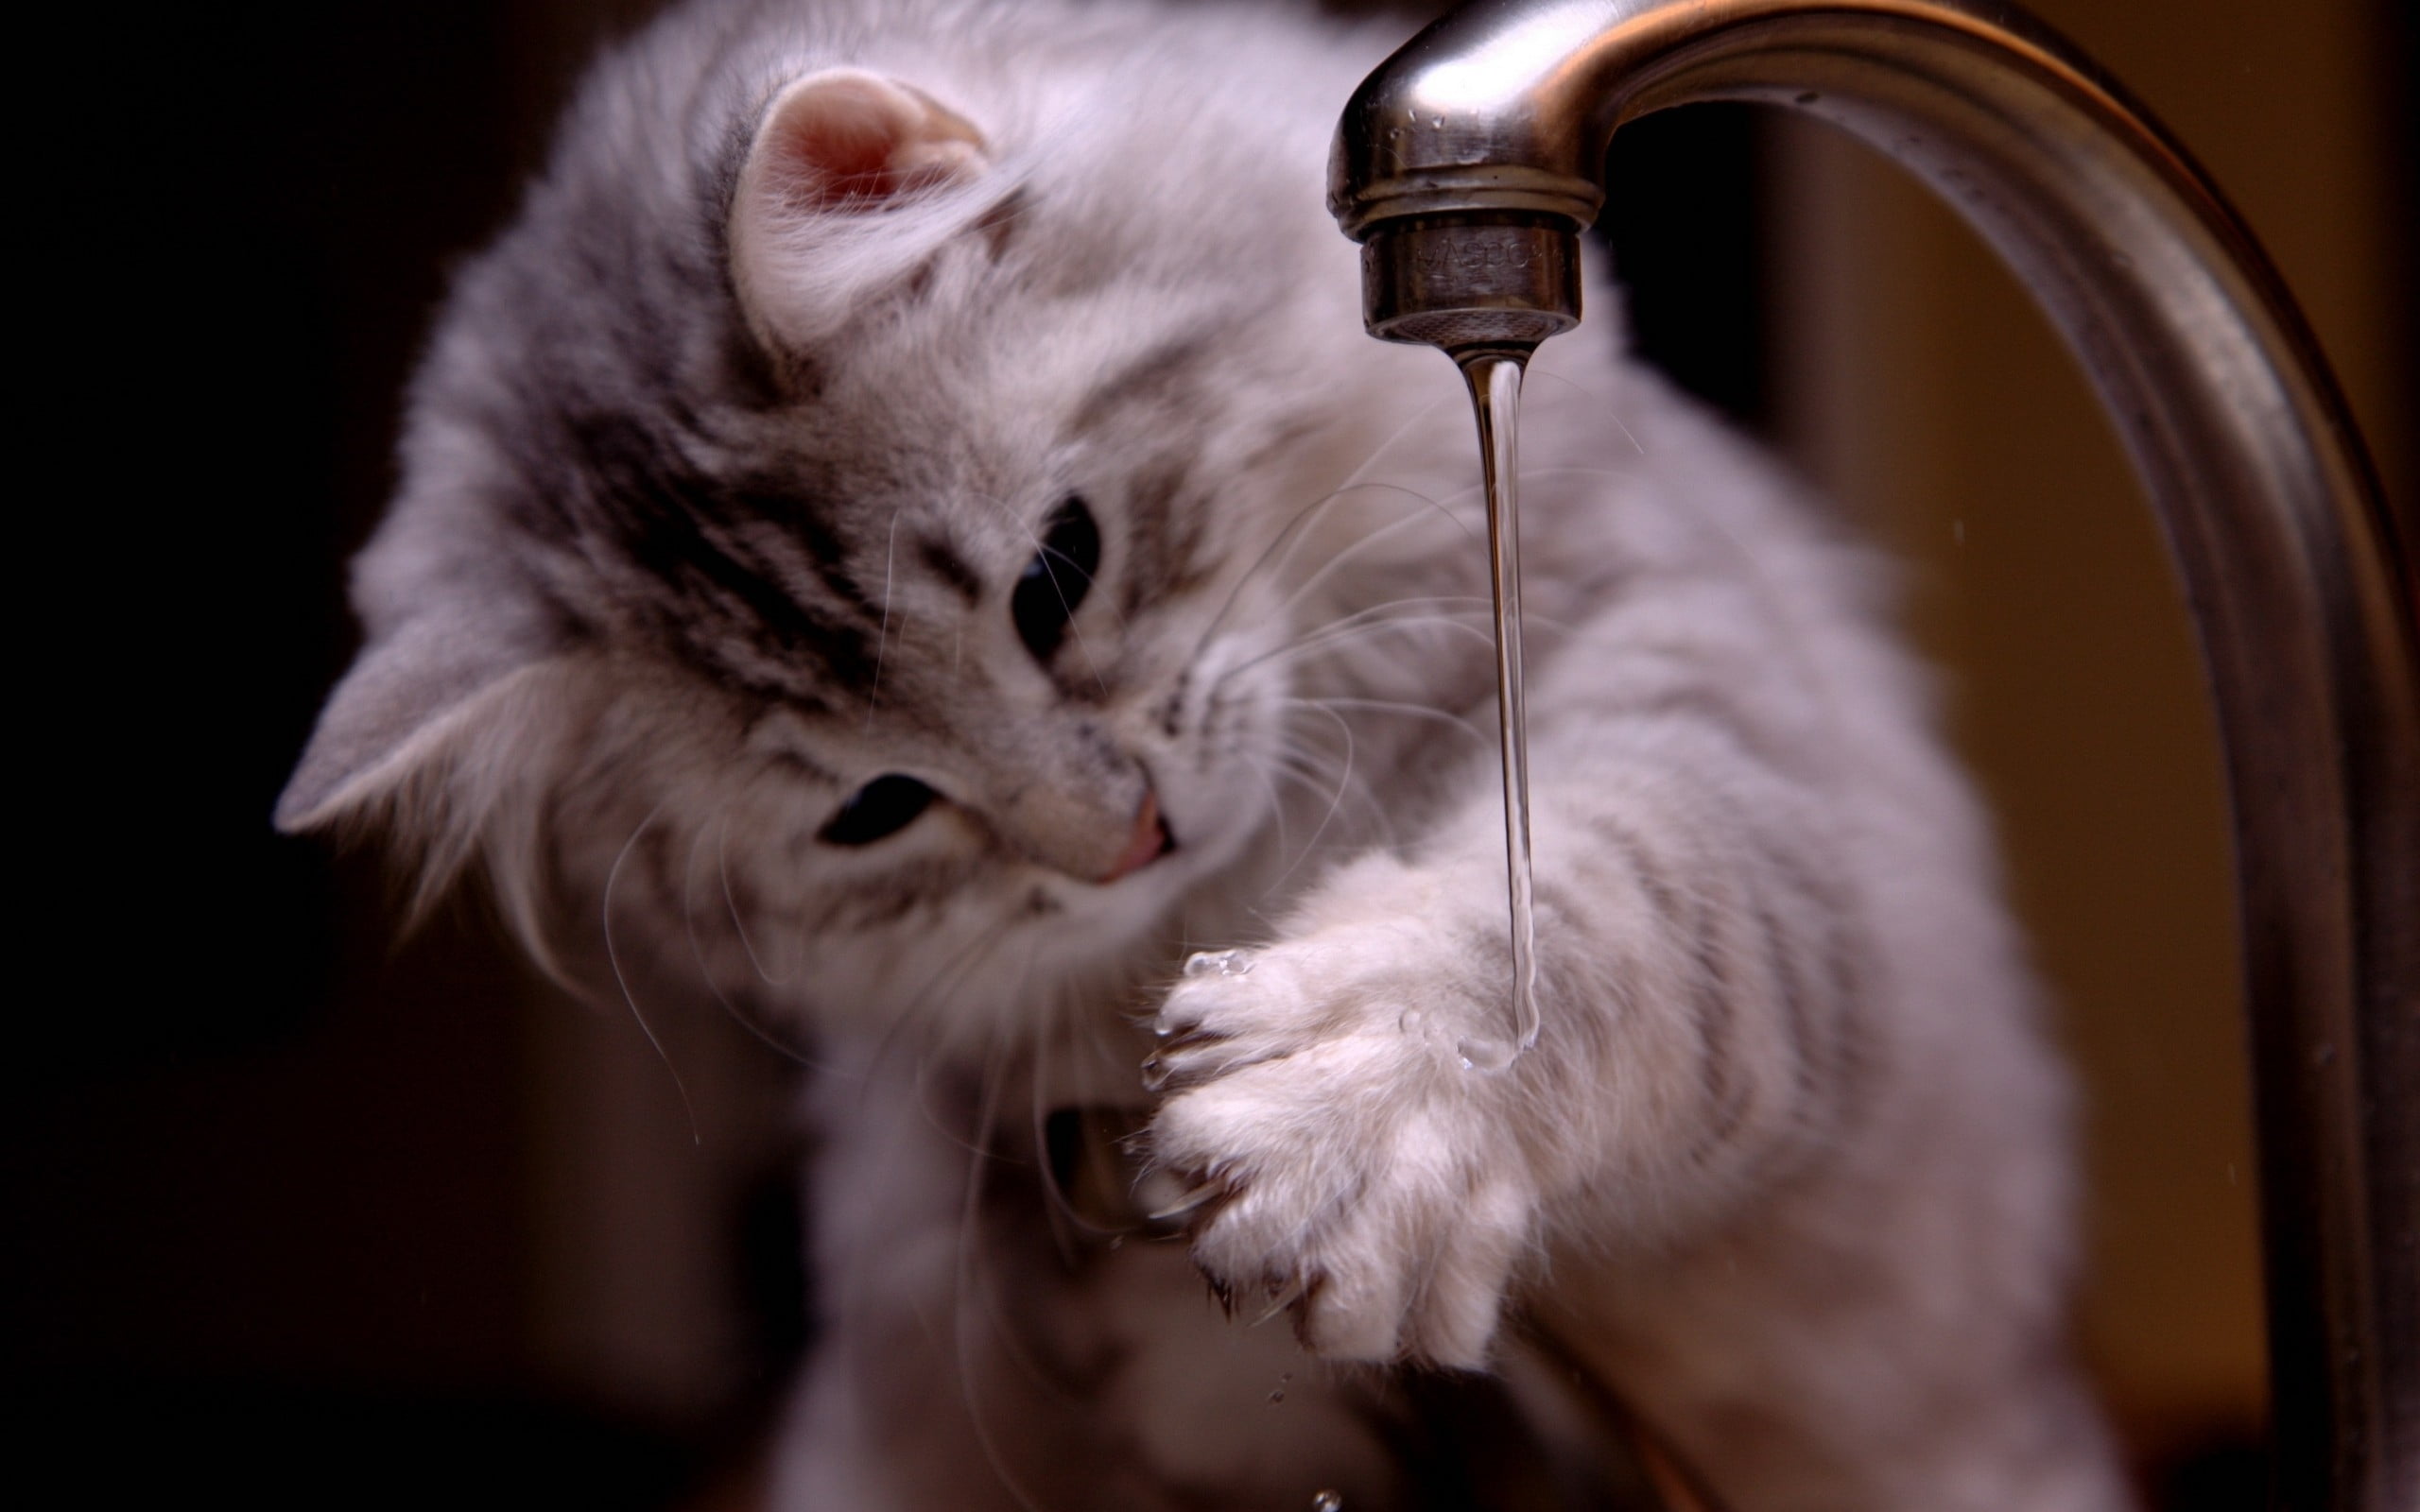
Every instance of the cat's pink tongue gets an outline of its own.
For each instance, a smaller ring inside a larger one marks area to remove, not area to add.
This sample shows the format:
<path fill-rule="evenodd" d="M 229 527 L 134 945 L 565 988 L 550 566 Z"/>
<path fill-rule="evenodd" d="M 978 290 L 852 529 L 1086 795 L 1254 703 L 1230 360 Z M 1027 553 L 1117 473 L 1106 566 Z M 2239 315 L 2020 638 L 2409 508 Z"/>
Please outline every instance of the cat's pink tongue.
<path fill-rule="evenodd" d="M 1100 885 L 1106 885 L 1147 865 L 1173 848 L 1173 841 L 1161 816 L 1154 793 L 1148 789 L 1136 814 L 1134 826 L 1124 851 L 1098 880 Z"/>

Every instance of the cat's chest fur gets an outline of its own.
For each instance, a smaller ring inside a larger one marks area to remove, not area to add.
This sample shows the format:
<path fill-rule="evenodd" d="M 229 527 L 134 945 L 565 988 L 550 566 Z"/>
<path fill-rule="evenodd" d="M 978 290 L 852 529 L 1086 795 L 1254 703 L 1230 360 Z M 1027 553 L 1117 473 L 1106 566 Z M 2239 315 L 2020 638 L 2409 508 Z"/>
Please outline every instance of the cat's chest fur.
<path fill-rule="evenodd" d="M 1482 515 L 1467 411 L 1443 362 L 1360 335 L 1355 258 L 1320 204 L 1333 112 L 1388 40 L 1256 7 L 757 2 L 684 7 L 599 66 L 517 222 L 459 278 L 414 390 L 397 500 L 354 581 L 367 637 L 279 809 L 287 827 L 379 826 L 437 884 L 477 867 L 533 952 L 605 992 L 627 968 L 779 1016 L 819 1043 L 811 1108 L 818 1333 L 785 1441 L 776 1497 L 792 1507 L 1146 1507 L 1470 1504 L 1480 1452 L 1456 1420 L 1522 1421 L 1546 1464 L 1593 1442 L 1521 1383 L 1540 1360 L 1635 1409 L 1742 1508 L 2101 1508 L 2120 1503 L 2105 1443 L 2060 1345 L 2067 1255 L 2066 1102 L 1995 887 L 1985 826 L 1928 730 L 1921 682 L 1881 628 L 1876 567 L 1743 447 L 1619 355 L 1610 291 L 1536 362 L 1523 432 L 1542 1040 L 1508 1071 L 1473 1068 L 1458 1047 L 1501 1022 L 1509 971 Z"/>

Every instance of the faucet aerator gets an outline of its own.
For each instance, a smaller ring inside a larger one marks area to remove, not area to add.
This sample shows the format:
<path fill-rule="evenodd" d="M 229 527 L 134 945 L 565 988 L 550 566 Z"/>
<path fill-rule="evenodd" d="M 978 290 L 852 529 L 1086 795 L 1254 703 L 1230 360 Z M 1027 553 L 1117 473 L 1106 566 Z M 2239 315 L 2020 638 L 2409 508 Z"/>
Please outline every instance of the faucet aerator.
<path fill-rule="evenodd" d="M 1476 213 L 1451 216 L 1410 216 L 1369 225 L 1362 251 L 1365 325 L 1373 336 L 1391 341 L 1439 347 L 1458 358 L 1488 351 L 1527 353 L 1544 340 L 1578 325 L 1581 316 L 1579 228 L 1553 216 Z"/>

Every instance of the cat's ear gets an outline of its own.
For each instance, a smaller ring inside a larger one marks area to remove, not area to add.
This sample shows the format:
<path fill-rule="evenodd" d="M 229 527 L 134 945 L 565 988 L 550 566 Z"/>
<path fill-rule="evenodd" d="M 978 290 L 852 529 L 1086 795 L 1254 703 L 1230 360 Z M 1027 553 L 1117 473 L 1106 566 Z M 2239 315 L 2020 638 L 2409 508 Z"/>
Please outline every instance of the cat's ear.
<path fill-rule="evenodd" d="M 883 76 L 854 68 L 834 68 L 796 80 L 775 97 L 760 124 L 742 175 L 737 210 L 740 216 L 777 221 L 822 212 L 861 213 L 877 211 L 918 189 L 975 176 L 989 164 L 985 139 L 973 124 L 920 90 Z"/>
<path fill-rule="evenodd" d="M 395 802 L 413 782 L 464 758 L 467 747 L 500 720 L 502 705 L 551 658 L 536 637 L 506 626 L 441 612 L 422 614 L 369 644 L 331 696 L 300 764 L 277 803 L 273 820 L 288 834 L 326 828 Z"/>
<path fill-rule="evenodd" d="M 793 81 L 775 97 L 760 121 L 739 178 L 728 225 L 732 270 L 746 314 L 761 336 L 810 342 L 830 323 L 815 307 L 846 308 L 869 280 L 904 271 L 953 229 L 949 215 L 912 217 L 892 214 L 929 201 L 929 191 L 978 179 L 993 165 L 988 146 L 977 126 L 928 94 L 903 82 L 857 68 L 832 68 Z"/>

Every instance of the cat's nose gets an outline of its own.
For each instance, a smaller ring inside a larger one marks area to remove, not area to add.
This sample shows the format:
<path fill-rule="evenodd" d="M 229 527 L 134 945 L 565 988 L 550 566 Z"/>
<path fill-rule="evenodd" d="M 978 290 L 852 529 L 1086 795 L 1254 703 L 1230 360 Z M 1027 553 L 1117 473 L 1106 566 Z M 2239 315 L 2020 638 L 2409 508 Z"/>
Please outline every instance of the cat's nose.
<path fill-rule="evenodd" d="M 1153 789 L 1146 787 L 1126 847 L 1105 873 L 1096 880 L 1105 885 L 1149 864 L 1174 848 L 1174 841 L 1160 812 Z"/>

